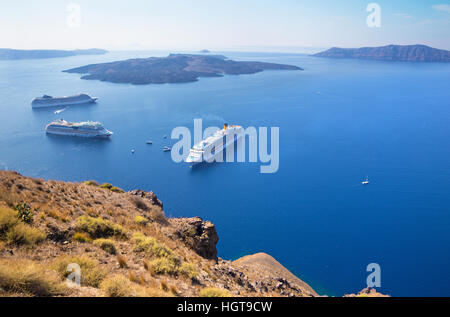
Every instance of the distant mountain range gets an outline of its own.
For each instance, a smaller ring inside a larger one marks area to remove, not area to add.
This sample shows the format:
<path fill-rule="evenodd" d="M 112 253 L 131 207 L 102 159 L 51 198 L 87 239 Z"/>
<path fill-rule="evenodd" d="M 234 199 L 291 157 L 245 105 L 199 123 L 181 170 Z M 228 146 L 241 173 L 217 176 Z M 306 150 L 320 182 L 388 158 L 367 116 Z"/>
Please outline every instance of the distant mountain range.
<path fill-rule="evenodd" d="M 267 70 L 303 70 L 296 66 L 271 63 L 246 61 L 236 61 L 230 60 L 221 55 L 172 54 L 167 57 L 155 57 L 135 59 L 106 63 L 89 65 L 67 70 L 63 72 L 85 74 L 82 79 L 98 80 L 116 83 L 147 84 L 180 83 L 195 82 L 201 77 L 220 77 L 226 74 L 232 75 L 247 74 L 253 74 Z"/>
<path fill-rule="evenodd" d="M 56 58 L 73 56 L 82 55 L 99 55 L 106 54 L 108 51 L 101 49 L 97 49 L 93 49 L 77 50 L 27 50 L 5 49 L 0 49 L 0 60 L 8 60 L 31 59 L 35 59 Z"/>
<path fill-rule="evenodd" d="M 450 62 L 450 51 L 438 49 L 423 45 L 387 45 L 389 46 L 377 47 L 349 48 L 339 48 L 335 47 L 325 51 L 312 55 L 317 57 L 340 58 L 346 58 L 365 59 L 389 61 L 427 62 Z"/>

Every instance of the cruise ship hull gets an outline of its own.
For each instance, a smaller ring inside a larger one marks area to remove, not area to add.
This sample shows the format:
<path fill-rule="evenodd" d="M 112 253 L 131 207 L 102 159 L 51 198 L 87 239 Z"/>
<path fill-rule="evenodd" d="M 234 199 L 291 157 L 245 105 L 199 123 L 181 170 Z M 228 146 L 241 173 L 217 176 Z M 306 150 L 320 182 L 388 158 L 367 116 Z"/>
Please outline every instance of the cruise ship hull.
<path fill-rule="evenodd" d="M 60 131 L 46 130 L 46 133 L 49 134 L 53 135 L 70 136 L 75 137 L 94 138 L 108 138 L 113 134 L 112 132 L 105 134 L 100 134 L 82 133 L 76 132 Z"/>
<path fill-rule="evenodd" d="M 214 153 L 209 153 L 205 154 L 205 153 L 200 154 L 197 158 L 193 159 L 191 155 L 187 158 L 185 162 L 191 167 L 204 163 L 215 162 L 216 158 L 220 155 L 223 155 L 224 150 L 230 146 L 234 146 L 234 145 L 243 135 L 243 133 L 236 133 L 238 134 L 234 134 L 234 137 L 232 141 L 227 142 L 223 142 L 223 145 L 220 147 L 216 147 Z"/>

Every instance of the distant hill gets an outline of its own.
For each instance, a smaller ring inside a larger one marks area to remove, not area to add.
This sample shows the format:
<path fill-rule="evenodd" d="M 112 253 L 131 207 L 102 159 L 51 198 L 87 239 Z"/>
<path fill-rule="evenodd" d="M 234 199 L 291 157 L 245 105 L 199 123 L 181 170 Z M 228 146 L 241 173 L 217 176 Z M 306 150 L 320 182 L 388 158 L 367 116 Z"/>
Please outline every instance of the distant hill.
<path fill-rule="evenodd" d="M 26 50 L 4 49 L 0 49 L 0 60 L 7 60 L 30 59 L 35 59 L 56 58 L 67 57 L 81 55 L 99 55 L 106 54 L 108 51 L 100 49 L 71 50 L 70 51 L 66 50 Z"/>
<path fill-rule="evenodd" d="M 335 47 L 323 52 L 312 55 L 317 57 L 340 58 L 348 58 L 365 59 L 389 61 L 427 62 L 450 62 L 450 51 L 437 49 L 423 45 L 387 45 L 389 46 L 377 47 L 349 48 L 339 48 Z"/>
<path fill-rule="evenodd" d="M 230 60 L 221 55 L 203 55 L 181 54 L 172 54 L 167 57 L 154 57 L 128 60 L 106 63 L 89 65 L 67 70 L 63 72 L 85 74 L 82 79 L 98 80 L 116 83 L 147 84 L 182 83 L 195 82 L 201 77 L 220 77 L 226 74 L 232 75 L 247 74 L 253 74 L 267 70 L 303 70 L 296 66 L 271 63 L 244 61 L 236 61 Z"/>

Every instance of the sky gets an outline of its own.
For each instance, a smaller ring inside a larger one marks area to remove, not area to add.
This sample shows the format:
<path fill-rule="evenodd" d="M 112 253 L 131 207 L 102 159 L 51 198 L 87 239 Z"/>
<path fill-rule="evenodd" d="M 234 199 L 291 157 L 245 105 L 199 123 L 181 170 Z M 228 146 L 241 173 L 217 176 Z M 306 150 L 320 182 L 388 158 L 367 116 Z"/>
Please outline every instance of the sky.
<path fill-rule="evenodd" d="M 0 4 L 0 47 L 22 49 L 69 49 L 98 47 L 113 50 L 165 49 L 260 50 L 289 50 L 302 47 L 315 47 L 326 48 L 335 46 L 346 47 L 377 46 L 391 44 L 424 44 L 439 48 L 450 50 L 450 0 L 380 0 L 376 1 L 350 0 L 156 0 L 71 0 L 42 0 L 38 1 L 24 0 L 7 1 L 2 0 Z M 379 27 L 368 27 L 367 20 L 369 14 L 380 12 Z M 381 11 L 368 12 L 366 7 L 374 1 Z"/>

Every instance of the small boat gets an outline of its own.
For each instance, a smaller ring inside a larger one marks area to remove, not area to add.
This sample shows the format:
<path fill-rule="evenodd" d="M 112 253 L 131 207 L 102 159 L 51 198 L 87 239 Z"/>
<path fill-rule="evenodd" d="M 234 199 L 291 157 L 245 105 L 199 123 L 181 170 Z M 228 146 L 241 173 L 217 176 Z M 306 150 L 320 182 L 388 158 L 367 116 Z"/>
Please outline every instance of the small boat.
<path fill-rule="evenodd" d="M 164 152 L 170 152 L 171 150 L 171 148 L 166 146 L 164 146 L 163 151 Z"/>
<path fill-rule="evenodd" d="M 151 141 L 147 141 L 146 144 L 151 145 L 154 143 Z"/>
<path fill-rule="evenodd" d="M 135 152 L 134 148 L 133 150 L 132 148 L 131 153 L 134 154 Z"/>
<path fill-rule="evenodd" d="M 168 139 L 166 138 L 169 136 L 165 135 L 163 137 L 164 139 Z"/>
<path fill-rule="evenodd" d="M 64 108 L 62 109 L 57 110 L 53 113 L 55 114 L 59 114 L 66 110 L 68 108 Z"/>
<path fill-rule="evenodd" d="M 369 185 L 370 183 L 368 176 L 366 178 L 362 183 L 362 185 Z"/>

